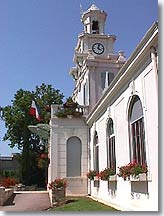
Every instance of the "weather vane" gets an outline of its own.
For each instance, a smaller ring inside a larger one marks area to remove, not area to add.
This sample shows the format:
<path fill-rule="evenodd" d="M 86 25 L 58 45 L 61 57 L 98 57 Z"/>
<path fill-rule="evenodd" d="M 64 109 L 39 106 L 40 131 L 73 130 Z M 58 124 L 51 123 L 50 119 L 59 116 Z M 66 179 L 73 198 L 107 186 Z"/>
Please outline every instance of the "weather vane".
<path fill-rule="evenodd" d="M 80 6 L 80 14 L 83 14 L 83 9 L 81 3 Z"/>

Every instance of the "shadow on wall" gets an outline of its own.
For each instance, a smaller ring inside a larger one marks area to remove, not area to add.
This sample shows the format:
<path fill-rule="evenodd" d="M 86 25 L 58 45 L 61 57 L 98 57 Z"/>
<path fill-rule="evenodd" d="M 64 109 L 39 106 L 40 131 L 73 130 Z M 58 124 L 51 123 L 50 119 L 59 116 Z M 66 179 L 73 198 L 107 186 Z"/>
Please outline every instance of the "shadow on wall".
<path fill-rule="evenodd" d="M 148 186 L 148 182 L 131 182 L 131 192 L 132 198 L 138 197 L 137 198 L 139 199 L 142 194 L 147 195 L 147 197 L 149 197 Z"/>
<path fill-rule="evenodd" d="M 117 182 L 109 182 L 108 180 L 108 190 L 109 194 L 112 198 L 116 197 L 117 186 Z"/>

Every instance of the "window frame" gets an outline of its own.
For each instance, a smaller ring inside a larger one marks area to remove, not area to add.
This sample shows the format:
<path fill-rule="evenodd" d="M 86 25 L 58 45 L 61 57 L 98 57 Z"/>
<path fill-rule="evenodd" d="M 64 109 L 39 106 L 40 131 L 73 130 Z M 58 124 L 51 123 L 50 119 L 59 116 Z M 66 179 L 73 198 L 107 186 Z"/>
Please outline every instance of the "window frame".
<path fill-rule="evenodd" d="M 109 118 L 107 124 L 106 130 L 107 136 L 106 135 L 107 141 L 107 167 L 109 168 L 113 168 L 116 174 L 116 154 L 115 139 L 114 126 L 113 119 L 111 118 Z M 109 125 L 112 125 L 112 129 L 111 131 L 111 126 Z"/>
<path fill-rule="evenodd" d="M 140 164 L 140 165 L 147 164 L 146 153 L 146 148 L 145 133 L 144 118 L 142 104 L 140 99 L 136 94 L 131 100 L 131 102 L 129 108 L 128 118 L 129 124 L 129 131 L 130 149 L 130 158 L 131 162 L 135 161 L 136 162 Z M 138 116 L 135 120 L 134 118 L 131 122 L 131 117 L 135 115 L 133 112 L 132 114 L 134 106 L 137 101 L 140 102 L 140 106 L 142 113 L 137 113 Z M 138 115 L 140 114 L 140 116 Z"/>
<path fill-rule="evenodd" d="M 94 171 L 95 169 L 98 173 L 99 171 L 99 143 L 97 131 L 96 130 L 94 134 L 93 147 L 93 161 Z"/>

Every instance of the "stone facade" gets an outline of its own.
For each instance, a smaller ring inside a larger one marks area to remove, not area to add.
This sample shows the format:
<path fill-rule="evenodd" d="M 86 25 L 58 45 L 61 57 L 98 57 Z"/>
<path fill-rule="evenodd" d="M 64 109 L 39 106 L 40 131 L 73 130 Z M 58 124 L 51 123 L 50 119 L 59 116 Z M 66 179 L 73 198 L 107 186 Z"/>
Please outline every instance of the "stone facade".
<path fill-rule="evenodd" d="M 74 118 L 57 118 L 54 114 L 51 118 L 50 129 L 51 127 L 50 146 L 50 157 L 49 174 L 48 178 L 49 182 L 53 180 L 57 177 L 61 178 L 65 178 L 68 182 L 68 186 L 66 190 L 66 195 L 70 195 L 74 194 L 85 195 L 87 194 L 87 183 L 86 174 L 88 170 L 88 146 L 87 127 L 84 118 L 78 117 Z M 80 141 L 80 150 L 76 149 L 76 146 L 71 149 L 72 153 L 72 158 L 68 158 L 68 142 L 71 138 L 75 139 L 75 144 L 73 140 L 73 145 L 76 145 L 76 142 Z M 70 177 L 69 173 L 70 167 L 67 166 L 72 166 L 72 168 L 75 172 Z M 53 105 L 52 108 L 53 110 Z M 77 177 L 76 175 L 77 172 Z"/>

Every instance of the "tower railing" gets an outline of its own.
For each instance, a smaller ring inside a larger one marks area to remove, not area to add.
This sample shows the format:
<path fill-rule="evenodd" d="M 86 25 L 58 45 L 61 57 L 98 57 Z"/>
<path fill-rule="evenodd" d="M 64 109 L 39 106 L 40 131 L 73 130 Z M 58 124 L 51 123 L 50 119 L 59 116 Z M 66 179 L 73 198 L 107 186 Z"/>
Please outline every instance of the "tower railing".
<path fill-rule="evenodd" d="M 87 105 L 77 105 L 77 108 L 75 110 L 76 112 L 82 114 L 80 115 L 86 117 L 89 113 L 89 106 Z M 51 118 L 55 117 L 55 115 L 56 117 L 58 112 L 59 114 L 59 112 L 64 110 L 64 106 L 63 105 L 53 104 L 55 105 L 51 105 Z"/>

